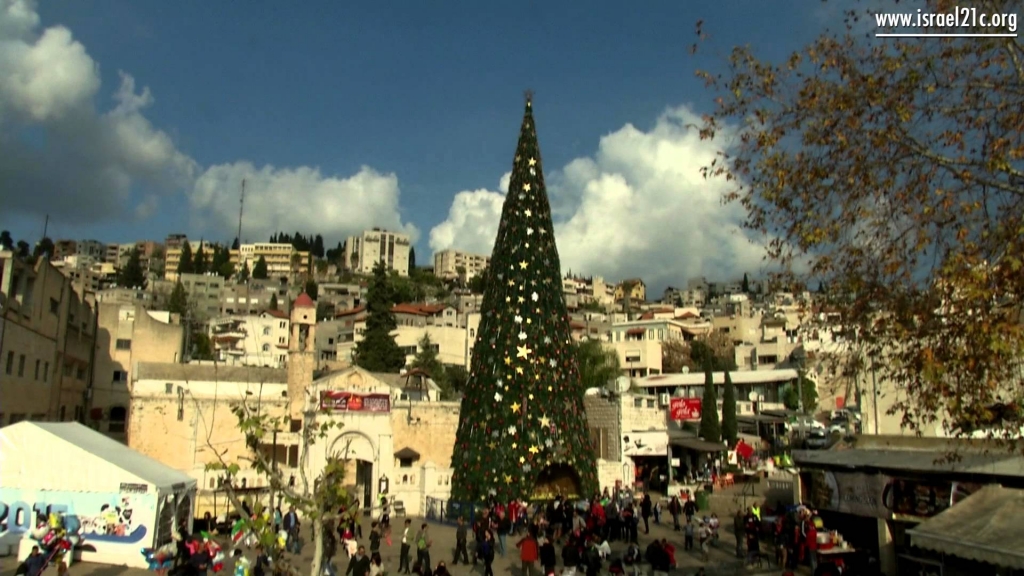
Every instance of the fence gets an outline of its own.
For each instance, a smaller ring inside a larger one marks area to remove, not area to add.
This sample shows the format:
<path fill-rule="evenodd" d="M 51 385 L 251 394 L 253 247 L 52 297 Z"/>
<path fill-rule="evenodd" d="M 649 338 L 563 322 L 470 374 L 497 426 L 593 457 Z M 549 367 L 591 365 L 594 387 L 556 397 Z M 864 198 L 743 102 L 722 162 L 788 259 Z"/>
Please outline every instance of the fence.
<path fill-rule="evenodd" d="M 424 517 L 429 521 L 435 522 L 447 525 L 456 525 L 459 517 L 463 517 L 468 524 L 472 524 L 476 518 L 486 507 L 483 502 L 460 502 L 426 496 Z"/>

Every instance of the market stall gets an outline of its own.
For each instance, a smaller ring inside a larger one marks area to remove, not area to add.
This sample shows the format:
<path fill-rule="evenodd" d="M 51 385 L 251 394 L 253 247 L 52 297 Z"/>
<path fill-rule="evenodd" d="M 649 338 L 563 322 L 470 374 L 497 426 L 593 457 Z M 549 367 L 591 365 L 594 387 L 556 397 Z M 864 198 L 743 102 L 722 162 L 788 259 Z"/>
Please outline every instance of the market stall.
<path fill-rule="evenodd" d="M 0 517 L 3 521 L 0 543 L 17 548 L 20 559 L 26 557 L 33 546 L 48 536 L 41 523 L 59 524 L 70 543 L 70 559 L 146 568 L 148 564 L 140 549 L 158 547 L 171 541 L 174 525 L 183 521 L 190 525 L 197 487 L 194 479 L 79 423 L 22 422 L 0 429 Z"/>

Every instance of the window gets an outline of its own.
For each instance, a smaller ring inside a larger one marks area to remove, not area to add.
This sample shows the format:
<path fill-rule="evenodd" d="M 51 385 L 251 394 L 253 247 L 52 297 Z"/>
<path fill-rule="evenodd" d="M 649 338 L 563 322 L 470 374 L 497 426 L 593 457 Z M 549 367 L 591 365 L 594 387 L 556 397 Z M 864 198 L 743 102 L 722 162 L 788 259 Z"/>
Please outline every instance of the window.
<path fill-rule="evenodd" d="M 41 360 L 37 359 L 35 362 L 34 377 L 35 380 L 39 380 L 40 375 L 41 371 Z"/>
<path fill-rule="evenodd" d="M 281 336 L 283 337 L 279 337 L 278 341 L 279 342 L 277 343 L 282 345 L 286 343 L 285 341 L 285 337 Z"/>
<path fill-rule="evenodd" d="M 44 381 L 49 381 L 49 363 L 48 361 L 44 363 L 43 378 Z"/>
<path fill-rule="evenodd" d="M 85 380 L 86 372 L 85 367 L 81 366 L 79 366 L 76 371 L 76 379 L 81 380 Z"/>
<path fill-rule="evenodd" d="M 26 360 L 26 356 L 23 354 L 19 356 L 18 369 L 18 376 L 23 378 L 24 374 Z"/>
<path fill-rule="evenodd" d="M 66 406 L 62 405 L 60 408 L 59 417 L 60 421 L 65 421 L 66 417 Z"/>
<path fill-rule="evenodd" d="M 5 370 L 8 375 L 12 374 L 13 370 L 14 358 L 14 352 L 8 352 L 6 363 L 6 368 Z"/>
<path fill-rule="evenodd" d="M 127 372 L 120 370 L 113 370 L 112 381 L 115 382 L 127 381 Z"/>
<path fill-rule="evenodd" d="M 287 323 L 285 321 L 281 321 L 279 324 L 279 328 L 284 329 L 288 328 L 287 327 Z"/>
<path fill-rule="evenodd" d="M 60 304 L 58 300 L 53 298 L 50 298 L 50 312 L 53 314 L 58 314 L 59 308 L 59 304 Z"/>
<path fill-rule="evenodd" d="M 131 339 L 116 339 L 116 350 L 131 350 Z"/>
<path fill-rule="evenodd" d="M 79 406 L 75 406 L 74 415 L 74 420 L 80 422 L 82 421 L 84 413 L 83 407 Z"/>
<path fill-rule="evenodd" d="M 173 383 L 165 383 L 165 393 L 169 394 L 173 393 Z"/>
<path fill-rule="evenodd" d="M 267 326 L 263 328 L 263 335 L 266 336 L 270 335 L 271 329 L 269 326 Z"/>
<path fill-rule="evenodd" d="M 110 409 L 109 415 L 108 430 L 109 433 L 124 433 L 126 422 L 127 412 L 125 408 L 120 406 L 115 406 Z"/>
<path fill-rule="evenodd" d="M 42 413 L 38 413 L 36 414 L 32 414 L 29 419 L 32 421 L 38 422 L 42 422 L 47 420 L 46 414 Z"/>
<path fill-rule="evenodd" d="M 399 466 L 402 468 L 411 468 L 413 465 L 413 459 L 409 458 L 403 458 L 399 459 Z"/>
<path fill-rule="evenodd" d="M 262 346 L 262 352 L 269 352 L 270 350 L 270 345 L 266 343 L 265 342 Z"/>
<path fill-rule="evenodd" d="M 299 445 L 292 445 L 288 447 L 287 464 L 288 466 L 293 468 L 298 467 L 299 463 Z"/>

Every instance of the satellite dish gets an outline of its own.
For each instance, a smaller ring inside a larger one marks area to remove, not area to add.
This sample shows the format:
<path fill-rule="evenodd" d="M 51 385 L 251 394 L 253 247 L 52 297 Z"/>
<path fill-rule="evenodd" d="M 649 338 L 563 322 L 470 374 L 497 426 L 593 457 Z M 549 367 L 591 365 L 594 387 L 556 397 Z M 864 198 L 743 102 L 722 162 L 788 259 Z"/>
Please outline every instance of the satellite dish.
<path fill-rule="evenodd" d="M 624 393 L 629 390 L 631 385 L 631 379 L 625 376 L 619 376 L 615 381 L 614 385 L 616 392 L 620 393 Z"/>
<path fill-rule="evenodd" d="M 757 392 L 753 391 L 751 391 L 748 396 L 748 400 L 751 402 L 758 402 L 760 397 L 760 396 Z"/>
<path fill-rule="evenodd" d="M 690 373 L 690 368 L 687 366 L 683 366 L 681 369 L 681 373 L 686 374 Z"/>

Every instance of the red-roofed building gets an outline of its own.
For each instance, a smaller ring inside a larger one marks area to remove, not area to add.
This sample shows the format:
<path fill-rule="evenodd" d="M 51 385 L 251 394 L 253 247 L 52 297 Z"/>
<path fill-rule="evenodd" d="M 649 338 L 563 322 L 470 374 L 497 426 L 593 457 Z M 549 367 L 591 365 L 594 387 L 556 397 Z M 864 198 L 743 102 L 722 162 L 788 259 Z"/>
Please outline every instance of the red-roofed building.
<path fill-rule="evenodd" d="M 303 291 L 296 299 L 293 304 L 293 308 L 316 308 L 316 304 L 310 296 Z"/>

